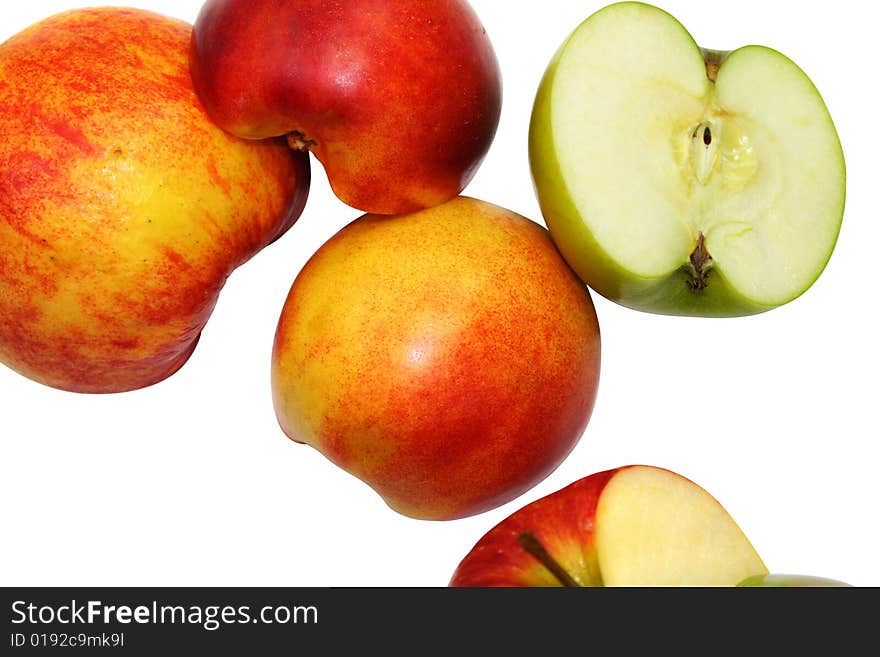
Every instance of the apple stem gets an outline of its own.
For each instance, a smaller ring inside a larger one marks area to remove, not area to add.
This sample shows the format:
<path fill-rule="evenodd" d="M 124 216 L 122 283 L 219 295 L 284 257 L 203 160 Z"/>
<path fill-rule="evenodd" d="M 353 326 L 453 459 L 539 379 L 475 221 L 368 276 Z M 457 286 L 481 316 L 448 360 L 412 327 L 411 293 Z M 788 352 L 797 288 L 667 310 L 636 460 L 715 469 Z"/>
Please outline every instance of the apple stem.
<path fill-rule="evenodd" d="M 292 150 L 299 151 L 308 151 L 318 144 L 315 141 L 306 137 L 306 135 L 299 131 L 295 131 L 287 134 L 287 141 L 288 145 Z"/>
<path fill-rule="evenodd" d="M 690 280 L 686 281 L 688 286 L 692 291 L 698 292 L 708 288 L 708 273 L 711 268 L 713 260 L 705 246 L 705 235 L 701 232 L 698 238 L 697 244 L 690 257 L 690 261 L 687 270 L 690 275 Z"/>
<path fill-rule="evenodd" d="M 706 68 L 707 77 L 712 83 L 716 82 L 718 73 L 723 62 L 729 53 L 726 51 L 720 51 L 702 48 L 701 48 Z"/>
<path fill-rule="evenodd" d="M 518 543 L 526 552 L 532 556 L 557 578 L 558 581 L 565 587 L 582 587 L 561 565 L 546 549 L 537 537 L 532 532 L 524 532 L 518 536 Z"/>

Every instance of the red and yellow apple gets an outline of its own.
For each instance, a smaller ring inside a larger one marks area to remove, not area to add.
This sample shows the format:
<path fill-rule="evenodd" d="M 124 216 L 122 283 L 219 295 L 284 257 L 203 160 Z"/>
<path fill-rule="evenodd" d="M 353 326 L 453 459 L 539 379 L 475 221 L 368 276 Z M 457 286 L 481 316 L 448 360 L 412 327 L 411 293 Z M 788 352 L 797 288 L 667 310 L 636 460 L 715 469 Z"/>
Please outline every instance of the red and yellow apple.
<path fill-rule="evenodd" d="M 417 519 L 448 520 L 477 514 L 510 501 L 545 478 L 570 453 L 587 426 L 596 396 L 600 366 L 599 325 L 588 289 L 563 261 L 544 227 L 506 209 L 468 197 L 459 197 L 436 207 L 405 215 L 364 215 L 345 227 L 317 250 L 294 281 L 279 320 L 272 358 L 272 384 L 276 414 L 283 430 L 292 440 L 311 445 L 333 462 L 370 485 L 397 512 Z"/>
<path fill-rule="evenodd" d="M 747 537 L 727 511 L 709 492 L 688 478 L 667 469 L 643 465 L 631 465 L 592 474 L 517 510 L 486 533 L 462 560 L 451 578 L 450 587 L 622 586 L 846 586 L 833 580 L 794 575 L 771 575 Z"/>
<path fill-rule="evenodd" d="M 302 157 L 292 158 L 283 141 L 252 142 L 231 136 L 210 121 L 191 84 L 188 66 L 191 25 L 150 12 L 119 7 L 66 11 L 31 26 L 0 45 L 0 361 L 29 378 L 56 388 L 85 393 L 121 392 L 153 384 L 172 374 L 189 358 L 229 273 L 283 233 L 299 217 L 309 190 L 309 162 Z"/>
<path fill-rule="evenodd" d="M 195 21 L 190 65 L 196 89 L 216 123 L 233 134 L 252 139 L 285 136 L 295 149 L 310 150 L 323 165 L 335 194 L 346 203 L 364 212 L 389 214 L 408 212 L 436 205 L 460 193 L 473 177 L 494 139 L 501 110 L 501 77 L 493 47 L 475 12 L 465 0 L 364 0 L 342 2 L 325 0 L 207 0 Z"/>

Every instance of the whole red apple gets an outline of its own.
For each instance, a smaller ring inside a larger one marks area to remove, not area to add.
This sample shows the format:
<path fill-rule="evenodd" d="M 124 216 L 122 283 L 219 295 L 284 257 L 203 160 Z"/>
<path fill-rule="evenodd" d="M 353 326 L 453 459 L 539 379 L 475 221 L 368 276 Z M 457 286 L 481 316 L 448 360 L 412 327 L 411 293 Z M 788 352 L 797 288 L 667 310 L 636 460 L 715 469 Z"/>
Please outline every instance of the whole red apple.
<path fill-rule="evenodd" d="M 235 135 L 255 139 L 286 135 L 293 148 L 310 150 L 325 168 L 331 186 L 340 200 L 364 212 L 402 213 L 436 205 L 460 193 L 472 178 L 494 139 L 501 108 L 501 77 L 492 45 L 474 10 L 463 0 L 207 0 L 194 23 L 190 66 L 196 89 L 216 123 Z"/>
<path fill-rule="evenodd" d="M 310 444 L 336 464 L 371 485 L 394 510 L 413 518 L 447 520 L 480 513 L 513 499 L 545 478 L 570 453 L 586 428 L 595 402 L 600 368 L 599 326 L 589 292 L 563 261 L 544 227 L 508 210 L 472 198 L 460 197 L 430 209 L 398 216 L 365 215 L 345 227 L 317 251 L 295 279 L 278 323 L 272 359 L 272 382 L 275 408 L 282 430 L 295 441 Z"/>
<path fill-rule="evenodd" d="M 190 24 L 138 9 L 104 7 L 63 12 L 32 25 L 0 45 L 0 361 L 25 376 L 49 386 L 82 393 L 111 393 L 141 388 L 167 378 L 188 360 L 231 272 L 279 236 L 300 216 L 309 191 L 309 162 L 305 157 L 292 158 L 284 143 L 246 141 L 224 132 L 209 119 L 193 88 L 188 67 Z"/>

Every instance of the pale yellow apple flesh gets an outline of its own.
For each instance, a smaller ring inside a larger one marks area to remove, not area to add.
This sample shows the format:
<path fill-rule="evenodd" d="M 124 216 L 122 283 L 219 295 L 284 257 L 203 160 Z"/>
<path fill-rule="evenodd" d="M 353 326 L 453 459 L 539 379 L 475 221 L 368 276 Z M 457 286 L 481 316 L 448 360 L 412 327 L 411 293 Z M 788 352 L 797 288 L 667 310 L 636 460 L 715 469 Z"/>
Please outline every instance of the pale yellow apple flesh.
<path fill-rule="evenodd" d="M 767 573 L 767 569 L 745 534 L 721 504 L 705 490 L 684 477 L 660 468 L 638 466 L 620 470 L 607 484 L 598 501 L 595 522 L 595 545 L 602 581 L 605 586 L 734 586 L 746 578 Z"/>
<path fill-rule="evenodd" d="M 566 259 L 589 285 L 608 298 L 637 309 L 670 314 L 729 316 L 761 312 L 793 300 L 809 288 L 825 268 L 837 240 L 844 206 L 845 168 L 840 142 L 823 99 L 803 71 L 784 55 L 765 47 L 749 46 L 724 54 L 700 49 L 682 25 L 666 12 L 646 4 L 625 2 L 604 8 L 580 25 L 558 51 L 543 80 L 536 99 L 530 133 L 530 154 L 534 181 L 546 222 Z"/>

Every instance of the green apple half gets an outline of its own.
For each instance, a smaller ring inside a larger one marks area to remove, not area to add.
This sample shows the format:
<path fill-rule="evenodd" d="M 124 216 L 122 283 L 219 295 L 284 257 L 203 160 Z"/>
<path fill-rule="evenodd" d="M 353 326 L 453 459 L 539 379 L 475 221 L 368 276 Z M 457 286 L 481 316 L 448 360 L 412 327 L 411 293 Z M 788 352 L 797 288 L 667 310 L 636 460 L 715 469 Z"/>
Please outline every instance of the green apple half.
<path fill-rule="evenodd" d="M 820 94 L 805 73 L 783 54 L 762 46 L 748 46 L 727 53 L 701 49 L 678 20 L 658 8 L 637 2 L 622 2 L 605 7 L 580 24 L 559 49 L 542 79 L 532 112 L 529 140 L 531 172 L 543 216 L 563 256 L 589 286 L 606 298 L 635 309 L 669 315 L 730 317 L 760 313 L 790 302 L 805 292 L 825 269 L 837 241 L 845 202 L 845 161 L 836 129 Z"/>
<path fill-rule="evenodd" d="M 839 580 L 822 577 L 796 574 L 770 574 L 762 576 L 751 576 L 736 585 L 740 587 L 763 588 L 773 587 L 790 588 L 849 588 L 853 586 Z"/>

